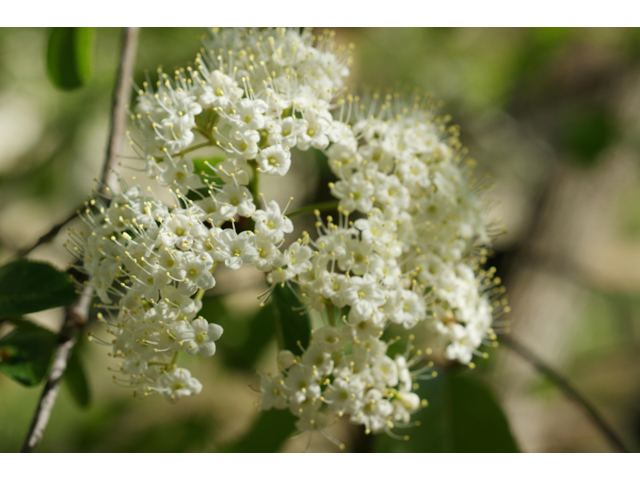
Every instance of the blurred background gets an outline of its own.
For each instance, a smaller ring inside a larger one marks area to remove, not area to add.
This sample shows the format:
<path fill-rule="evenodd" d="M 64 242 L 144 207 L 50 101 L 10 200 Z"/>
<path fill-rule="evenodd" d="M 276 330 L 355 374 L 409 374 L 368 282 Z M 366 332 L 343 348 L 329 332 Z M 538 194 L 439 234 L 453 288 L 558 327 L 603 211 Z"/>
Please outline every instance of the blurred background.
<path fill-rule="evenodd" d="M 640 29 L 337 29 L 338 41 L 356 44 L 350 84 L 392 88 L 416 86 L 444 101 L 443 109 L 461 126 L 463 142 L 494 182 L 492 218 L 502 219 L 509 232 L 495 240 L 495 255 L 490 259 L 506 285 L 511 304 L 511 334 L 573 382 L 599 409 L 623 439 L 636 451 L 640 442 Z M 259 312 L 255 295 L 263 290 L 263 280 L 247 269 L 238 275 L 218 278 L 218 285 L 205 300 L 204 316 L 226 328 L 214 359 L 185 358 L 181 361 L 204 383 L 203 393 L 172 406 L 157 396 L 142 402 L 112 383 L 106 348 L 93 344 L 83 344 L 82 353 L 91 396 L 90 405 L 79 408 L 64 385 L 39 451 L 214 451 L 242 436 L 256 416 L 255 371 L 274 370 L 276 347 L 269 316 Z M 0 34 L 0 264 L 6 263 L 81 204 L 93 187 L 103 161 L 120 38 L 118 29 L 98 29 L 94 73 L 88 86 L 68 93 L 54 89 L 45 69 L 46 29 L 1 29 Z M 520 449 L 529 452 L 611 451 L 611 447 L 575 403 L 508 348 L 502 345 L 472 373 L 492 385 Z M 141 29 L 136 79 L 162 65 L 166 72 L 190 64 L 200 46 L 201 29 Z M 0 451 L 18 451 L 42 387 L 26 388 L 0 374 Z M 265 194 L 279 200 L 294 196 L 297 206 L 323 197 L 326 172 L 317 159 L 294 163 L 287 192 L 265 184 Z M 66 228 L 54 241 L 35 250 L 28 258 L 46 260 L 64 269 L 69 259 L 63 247 Z M 347 451 L 372 449 L 356 429 L 343 421 L 331 432 L 347 444 Z M 61 326 L 61 309 L 32 314 L 31 319 L 55 331 Z M 335 447 L 318 434 L 311 443 L 310 451 L 336 451 Z M 307 442 L 299 438 L 286 441 L 280 450 L 301 451 Z"/>

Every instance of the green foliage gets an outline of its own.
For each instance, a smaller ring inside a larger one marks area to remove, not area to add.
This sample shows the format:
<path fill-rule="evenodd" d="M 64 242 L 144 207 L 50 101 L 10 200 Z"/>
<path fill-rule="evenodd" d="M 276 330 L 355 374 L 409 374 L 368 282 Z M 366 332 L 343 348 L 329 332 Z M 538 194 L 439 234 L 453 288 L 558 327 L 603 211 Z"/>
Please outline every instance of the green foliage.
<path fill-rule="evenodd" d="M 510 430 L 506 416 L 489 388 L 476 380 L 450 371 L 443 371 L 436 378 L 421 382 L 418 394 L 429 401 L 430 405 L 411 417 L 420 422 L 420 425 L 402 432 L 409 435 L 409 441 L 396 440 L 385 435 L 377 436 L 374 449 L 379 452 L 426 452 L 477 453 L 492 452 L 496 453 L 515 452 L 519 450 Z"/>
<path fill-rule="evenodd" d="M 39 384 L 43 379 L 47 372 L 51 359 L 56 340 L 55 333 L 25 320 L 14 321 L 15 329 L 0 339 L 0 371 L 14 380 L 26 386 L 33 386 Z"/>
<path fill-rule="evenodd" d="M 273 340 L 275 328 L 273 312 L 271 305 L 267 305 L 254 314 L 246 315 L 230 311 L 221 297 L 217 296 L 203 297 L 203 306 L 199 314 L 224 328 L 224 334 L 216 343 L 218 347 L 218 352 L 225 363 L 230 367 L 253 372 L 258 358 L 268 344 Z"/>
<path fill-rule="evenodd" d="M 290 413 L 288 409 L 282 410 L 277 410 L 273 409 L 265 412 L 261 412 L 250 430 L 240 439 L 234 443 L 222 448 L 221 451 L 225 452 L 260 453 L 270 453 L 277 452 L 294 431 L 295 427 L 295 417 Z"/>
<path fill-rule="evenodd" d="M 297 355 L 301 355 L 303 351 L 298 344 L 298 341 L 304 349 L 308 346 L 310 338 L 310 319 L 308 313 L 299 299 L 287 284 L 281 284 L 275 286 L 272 296 L 273 313 L 276 324 L 276 330 L 278 337 L 280 348 L 289 350 Z"/>
<path fill-rule="evenodd" d="M 63 378 L 73 398 L 79 406 L 85 408 L 89 406 L 91 399 L 91 394 L 89 384 L 84 369 L 81 358 L 82 345 L 77 343 L 74 348 L 71 355 Z"/>
<path fill-rule="evenodd" d="M 47 51 L 47 72 L 52 83 L 57 87 L 64 90 L 71 90 L 85 85 L 91 78 L 95 45 L 95 29 L 91 27 L 54 27 L 51 31 L 48 42 Z"/>
<path fill-rule="evenodd" d="M 200 452 L 206 449 L 210 439 L 210 433 L 214 428 L 214 423 L 211 417 L 199 415 L 195 415 L 190 417 L 159 422 L 143 430 L 130 438 L 124 440 L 118 447 L 118 451 L 130 453 L 173 453 Z"/>
<path fill-rule="evenodd" d="M 24 260 L 18 260 L 0 267 L 0 317 L 12 317 L 70 304 L 78 297 L 75 288 L 68 275 L 49 264 Z"/>
<path fill-rule="evenodd" d="M 203 182 L 207 183 L 221 183 L 217 176 L 215 176 L 215 171 L 216 165 L 224 161 L 226 157 L 213 157 L 209 158 L 193 158 L 194 172 L 199 175 Z"/>
<path fill-rule="evenodd" d="M 614 135 L 614 128 L 612 120 L 604 109 L 600 108 L 581 108 L 571 113 L 567 120 L 565 135 L 565 141 L 567 149 L 573 154 L 573 158 L 582 166 L 590 166 L 596 161 L 599 154 L 612 142 Z"/>

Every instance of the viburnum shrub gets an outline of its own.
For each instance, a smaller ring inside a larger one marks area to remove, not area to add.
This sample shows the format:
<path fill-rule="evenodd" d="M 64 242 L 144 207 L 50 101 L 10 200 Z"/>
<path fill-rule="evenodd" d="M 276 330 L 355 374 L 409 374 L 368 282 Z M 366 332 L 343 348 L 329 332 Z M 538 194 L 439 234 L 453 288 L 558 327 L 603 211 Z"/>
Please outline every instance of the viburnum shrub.
<path fill-rule="evenodd" d="M 138 397 L 160 394 L 172 403 L 200 392 L 204 386 L 176 361 L 179 352 L 211 358 L 224 329 L 199 315 L 204 292 L 216 286 L 215 269 L 236 270 L 247 264 L 264 273 L 269 286 L 258 302 L 264 305 L 274 288 L 285 285 L 311 310 L 321 313 L 324 325 L 313 330 L 308 346 L 298 356 L 288 349 L 278 352 L 278 373 L 260 376 L 260 409 L 288 409 L 296 418 L 298 431 L 322 431 L 343 415 L 369 433 L 392 432 L 393 428 L 411 425 L 411 415 L 427 404 L 414 391 L 415 380 L 434 375 L 427 346 L 417 345 L 413 333 L 420 328 L 435 346 L 442 345 L 445 359 L 472 366 L 483 345 L 494 344 L 493 319 L 507 310 L 503 288 L 491 269 L 483 270 L 492 231 L 480 195 L 487 185 L 474 175 L 474 163 L 460 143 L 458 128 L 438 113 L 433 100 L 420 94 L 349 93 L 344 83 L 349 71 L 351 49 L 336 45 L 333 33 L 278 29 L 212 29 L 193 65 L 170 75 L 159 70 L 156 84 L 149 80 L 135 87 L 136 99 L 131 109 L 131 143 L 140 158 L 130 167 L 143 171 L 174 198 L 172 204 L 162 203 L 152 189 L 120 181 L 119 190 L 92 199 L 83 214 L 88 233 L 73 230 L 68 246 L 102 303 L 99 319 L 114 338 L 97 340 L 108 344 L 117 363 L 117 383 L 132 387 Z M 292 162 L 300 161 L 298 152 L 313 149 L 322 154 L 335 178 L 327 187 L 336 201 L 337 216 L 323 216 L 321 209 L 307 208 L 316 215 L 315 230 L 291 239 L 294 226 L 286 207 L 261 195 L 258 179 L 264 175 L 279 177 L 285 189 Z M 404 353 L 390 354 L 388 347 L 400 338 L 385 333 L 395 323 L 409 338 Z M 216 147 L 221 157 L 211 161 L 193 161 L 199 149 Z"/>

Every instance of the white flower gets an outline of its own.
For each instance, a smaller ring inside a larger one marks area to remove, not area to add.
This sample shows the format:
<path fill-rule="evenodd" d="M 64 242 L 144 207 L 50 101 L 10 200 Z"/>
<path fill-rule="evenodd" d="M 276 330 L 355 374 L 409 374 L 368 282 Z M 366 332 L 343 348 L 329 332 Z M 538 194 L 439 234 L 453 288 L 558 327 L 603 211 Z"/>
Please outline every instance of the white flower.
<path fill-rule="evenodd" d="M 204 73 L 204 78 L 201 76 L 196 76 L 196 80 L 200 80 L 196 85 L 196 91 L 198 95 L 198 100 L 201 105 L 206 108 L 217 107 L 226 107 L 230 102 L 241 98 L 243 93 L 237 86 L 236 81 L 219 70 L 215 70 L 207 74 L 207 72 L 203 65 L 199 63 L 200 71 Z"/>
<path fill-rule="evenodd" d="M 272 378 L 269 376 L 263 376 L 261 380 L 260 389 L 262 394 L 261 398 L 260 409 L 264 411 L 269 410 L 272 408 L 283 409 L 287 407 L 288 398 L 284 390 L 282 376 L 279 375 Z"/>
<path fill-rule="evenodd" d="M 365 426 L 367 432 L 377 433 L 387 428 L 387 421 L 393 412 L 393 407 L 389 401 L 383 398 L 382 392 L 376 389 L 370 389 L 363 398 L 363 406 L 357 414 L 350 417 L 351 423 L 361 424 Z"/>
<path fill-rule="evenodd" d="M 192 295 L 199 289 L 208 290 L 215 286 L 215 279 L 210 271 L 213 266 L 213 261 L 209 254 L 205 253 L 196 254 L 189 251 L 185 256 L 183 262 L 182 267 L 185 274 L 183 279 L 178 286 L 178 291 L 185 295 Z"/>
<path fill-rule="evenodd" d="M 256 207 L 253 201 L 253 198 L 250 191 L 246 187 L 234 185 L 225 185 L 222 189 L 222 191 L 216 195 L 216 200 L 225 205 L 233 207 L 236 211 L 238 215 L 248 217 L 255 211 Z"/>
<path fill-rule="evenodd" d="M 390 321 L 394 323 L 403 325 L 407 329 L 413 328 L 420 321 L 426 319 L 426 304 L 425 300 L 413 291 L 402 289 L 398 289 L 388 292 L 388 299 L 384 307 L 385 312 Z"/>
<path fill-rule="evenodd" d="M 284 176 L 289 170 L 291 163 L 291 154 L 287 149 L 279 145 L 275 145 L 262 150 L 261 150 L 256 159 L 257 162 L 262 172 L 271 175 L 277 175 Z"/>
<path fill-rule="evenodd" d="M 375 186 L 367 179 L 363 173 L 359 172 L 354 174 L 348 179 L 342 180 L 330 185 L 333 195 L 340 200 L 340 206 L 347 212 L 359 211 L 363 213 L 368 213 L 373 208 L 373 196 L 375 192 Z"/>
<path fill-rule="evenodd" d="M 185 249 L 190 247 L 196 238 L 206 237 L 208 233 L 206 229 L 201 223 L 196 216 L 190 215 L 186 212 L 182 212 L 171 215 L 161 226 L 159 233 L 159 238 L 163 244 L 169 247 L 176 246 Z"/>
<path fill-rule="evenodd" d="M 208 221 L 215 226 L 220 226 L 235 216 L 237 212 L 237 208 L 232 205 L 218 201 L 217 197 L 213 195 L 194 202 L 204 213 L 203 219 Z"/>
<path fill-rule="evenodd" d="M 228 116 L 228 119 L 233 125 L 242 130 L 258 130 L 263 128 L 265 124 L 265 114 L 268 108 L 266 103 L 261 100 L 253 100 L 244 98 L 240 101 L 237 106 L 234 114 Z"/>
<path fill-rule="evenodd" d="M 172 403 L 176 403 L 181 397 L 198 394 L 202 389 L 201 383 L 196 379 L 192 377 L 190 371 L 183 368 L 177 368 L 172 371 L 165 371 L 160 377 L 157 383 L 157 390 Z"/>
<path fill-rule="evenodd" d="M 258 271 L 265 272 L 270 272 L 273 268 L 274 262 L 278 257 L 280 253 L 278 249 L 271 240 L 264 233 L 258 233 L 255 238 L 257 254 L 253 261 L 255 267 Z"/>
<path fill-rule="evenodd" d="M 302 404 L 306 399 L 315 400 L 319 399 L 321 390 L 319 385 L 316 382 L 316 375 L 311 367 L 297 364 L 292 367 L 284 381 L 284 386 L 286 393 L 290 396 L 291 400 L 297 404 Z"/>
<path fill-rule="evenodd" d="M 352 289 L 348 298 L 348 302 L 352 307 L 352 312 L 360 317 L 369 317 L 375 313 L 379 313 L 378 308 L 385 304 L 385 300 L 386 292 L 379 284 L 376 278 L 372 275 L 367 273 L 360 277 L 351 277 L 351 285 Z"/>
<path fill-rule="evenodd" d="M 214 355 L 216 351 L 215 341 L 219 339 L 223 333 L 222 327 L 216 324 L 210 324 L 204 319 L 200 317 L 191 322 L 191 331 L 189 337 L 184 339 L 184 345 L 185 351 L 189 354 L 194 354 L 199 353 L 204 357 L 210 357 Z"/>
<path fill-rule="evenodd" d="M 272 200 L 267 205 L 265 210 L 256 210 L 252 216 L 255 222 L 255 229 L 262 233 L 274 243 L 278 243 L 283 239 L 285 234 L 293 232 L 293 224 L 290 219 L 283 215 L 277 202 Z"/>
<path fill-rule="evenodd" d="M 302 116 L 306 123 L 306 128 L 298 135 L 297 146 L 300 150 L 307 150 L 311 147 L 319 149 L 325 149 L 329 144 L 329 139 L 328 135 L 332 120 L 331 115 L 328 111 L 314 108 L 307 108 L 303 111 Z"/>
<path fill-rule="evenodd" d="M 357 414 L 361 409 L 363 405 L 362 401 L 365 388 L 365 384 L 357 378 L 353 380 L 349 381 L 342 378 L 336 378 L 328 387 L 324 395 L 325 402 L 329 404 L 329 408 L 333 411 L 351 415 Z"/>
<path fill-rule="evenodd" d="M 231 146 L 232 154 L 236 154 L 246 160 L 254 159 L 259 152 L 258 144 L 260 140 L 260 133 L 255 130 L 236 130 L 231 135 Z"/>
<path fill-rule="evenodd" d="M 312 255 L 312 250 L 307 246 L 294 242 L 288 248 L 285 253 L 285 261 L 288 267 L 288 270 L 294 275 L 305 272 L 311 268 L 311 263 L 309 260 Z"/>
<path fill-rule="evenodd" d="M 185 193 L 192 189 L 201 188 L 203 185 L 199 177 L 194 171 L 192 160 L 185 159 L 175 164 L 171 159 L 167 158 L 163 163 L 164 168 L 159 176 L 159 181 L 164 185 L 168 185 L 177 188 L 182 192 Z"/>
<path fill-rule="evenodd" d="M 215 249 L 212 253 L 213 257 L 216 261 L 224 262 L 227 267 L 232 270 L 237 270 L 244 264 L 251 264 L 258 258 L 258 252 L 255 243 L 255 237 L 253 233 L 248 231 L 238 234 L 233 229 L 228 229 L 214 237 Z"/>

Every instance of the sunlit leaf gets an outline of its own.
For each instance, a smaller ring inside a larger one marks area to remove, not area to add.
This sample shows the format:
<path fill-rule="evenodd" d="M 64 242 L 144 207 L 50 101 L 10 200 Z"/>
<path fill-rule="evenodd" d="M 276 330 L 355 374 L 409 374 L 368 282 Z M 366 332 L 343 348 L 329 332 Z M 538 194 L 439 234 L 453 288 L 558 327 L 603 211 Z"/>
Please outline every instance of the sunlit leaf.
<path fill-rule="evenodd" d="M 220 179 L 216 175 L 216 166 L 220 163 L 225 160 L 225 157 L 213 157 L 209 158 L 193 158 L 194 172 L 198 174 L 201 178 L 204 183 L 221 183 Z"/>
<path fill-rule="evenodd" d="M 185 418 L 171 420 L 168 416 L 163 419 L 125 439 L 117 445 L 118 451 L 130 453 L 155 453 L 164 452 L 169 453 L 202 452 L 210 442 L 211 433 L 216 431 L 213 417 L 198 414 Z"/>
<path fill-rule="evenodd" d="M 275 323 L 274 319 L 273 306 L 269 303 L 250 318 L 244 321 L 240 321 L 232 316 L 221 318 L 217 320 L 225 329 L 225 336 L 228 330 L 233 335 L 235 330 L 242 330 L 242 336 L 236 335 L 241 341 L 237 342 L 227 341 L 222 336 L 223 343 L 222 348 L 224 360 L 229 366 L 246 370 L 251 371 L 255 370 L 255 364 L 260 355 L 268 344 L 273 340 L 274 336 Z"/>
<path fill-rule="evenodd" d="M 15 329 L 0 339 L 0 371 L 9 377 L 26 386 L 33 386 L 39 384 L 43 379 L 47 372 L 51 359 L 57 336 L 51 331 L 24 320 L 15 321 Z"/>
<path fill-rule="evenodd" d="M 92 75 L 95 40 L 95 29 L 91 27 L 54 27 L 51 31 L 48 42 L 47 51 L 47 69 L 50 80 L 56 87 L 66 90 L 74 89 L 82 86 L 88 82 Z"/>
<path fill-rule="evenodd" d="M 287 409 L 283 410 L 277 410 L 273 409 L 265 412 L 261 412 L 248 432 L 238 441 L 221 448 L 220 451 L 226 452 L 249 453 L 267 453 L 278 452 L 283 444 L 295 430 L 294 422 L 296 418 Z"/>
<path fill-rule="evenodd" d="M 88 407 L 91 400 L 91 394 L 89 385 L 82 362 L 81 351 L 82 349 L 80 344 L 76 344 L 70 357 L 63 378 L 72 396 L 78 405 L 82 407 Z"/>
<path fill-rule="evenodd" d="M 287 284 L 279 284 L 275 286 L 272 296 L 272 300 L 274 308 L 274 318 L 276 322 L 276 331 L 278 338 L 280 347 L 291 351 L 295 354 L 303 354 L 298 341 L 304 349 L 308 346 L 310 337 L 310 319 L 305 307 L 300 300 Z"/>
<path fill-rule="evenodd" d="M 409 435 L 408 441 L 394 439 L 383 434 L 376 437 L 375 450 L 379 452 L 451 452 L 455 453 L 484 452 L 519 452 L 518 447 L 512 434 L 505 414 L 491 391 L 487 386 L 468 376 L 442 371 L 438 377 L 420 383 L 419 396 L 429 401 L 429 406 L 412 416 L 412 420 L 420 421 L 420 426 L 395 431 L 401 435 Z"/>
<path fill-rule="evenodd" d="M 76 290 L 68 275 L 49 264 L 24 260 L 18 260 L 0 267 L 0 317 L 11 317 L 71 304 L 77 297 Z"/>
<path fill-rule="evenodd" d="M 581 108 L 570 114 L 566 121 L 566 125 L 565 140 L 566 146 L 572 154 L 572 158 L 578 162 L 581 166 L 588 166 L 593 164 L 597 159 L 599 154 L 613 141 L 614 133 L 613 123 L 606 111 L 600 108 Z"/>

